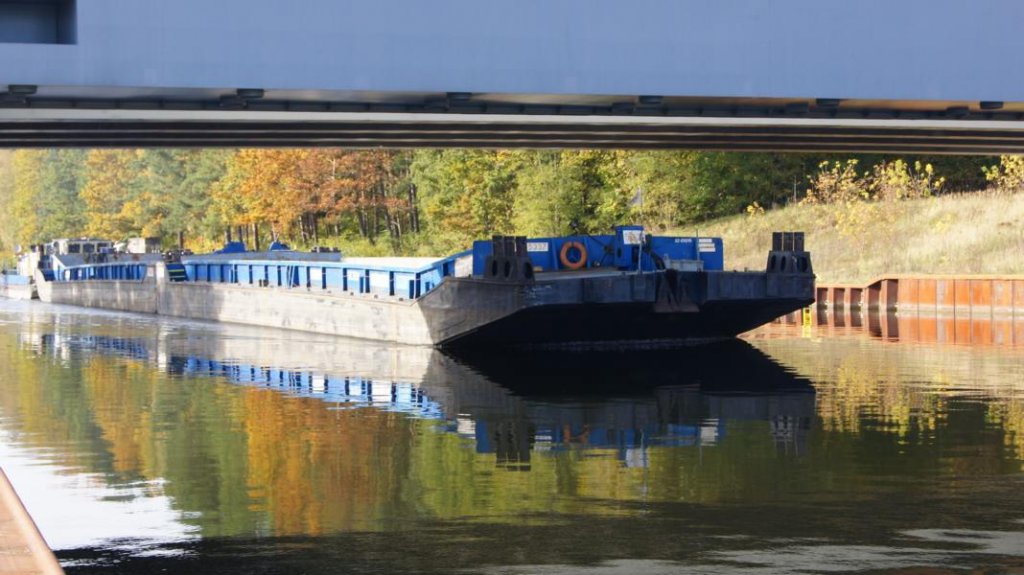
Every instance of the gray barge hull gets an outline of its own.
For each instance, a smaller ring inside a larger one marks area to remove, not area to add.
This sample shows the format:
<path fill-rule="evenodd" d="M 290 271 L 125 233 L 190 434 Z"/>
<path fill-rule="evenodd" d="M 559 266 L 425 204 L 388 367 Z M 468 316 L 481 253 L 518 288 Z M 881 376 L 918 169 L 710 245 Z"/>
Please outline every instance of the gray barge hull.
<path fill-rule="evenodd" d="M 38 298 L 34 282 L 28 281 L 26 276 L 13 276 L 6 273 L 0 275 L 0 297 L 4 298 L 20 300 L 29 300 Z"/>
<path fill-rule="evenodd" d="M 26 300 L 37 299 L 34 285 L 20 285 L 0 283 L 0 297 L 19 300 Z"/>
<path fill-rule="evenodd" d="M 611 271 L 542 274 L 528 282 L 447 277 L 438 287 L 417 300 L 340 292 L 311 291 L 303 288 L 275 288 L 225 283 L 170 282 L 163 263 L 156 263 L 143 281 L 97 280 L 41 283 L 40 298 L 49 302 L 100 308 L 289 329 L 370 340 L 445 347 L 574 345 L 579 346 L 672 344 L 727 339 L 814 302 L 814 275 L 809 273 L 687 272 L 664 270 L 643 273 Z"/>

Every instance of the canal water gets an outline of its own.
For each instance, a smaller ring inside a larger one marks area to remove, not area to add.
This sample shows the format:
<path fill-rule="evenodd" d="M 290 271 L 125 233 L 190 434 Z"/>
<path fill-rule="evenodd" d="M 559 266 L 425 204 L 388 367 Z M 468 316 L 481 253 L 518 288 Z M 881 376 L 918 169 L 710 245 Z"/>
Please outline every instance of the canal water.
<path fill-rule="evenodd" d="M 869 329 L 771 325 L 727 345 L 625 354 L 556 353 L 449 357 L 436 351 L 357 343 L 313 335 L 0 300 L 0 462 L 68 573 L 581 573 L 899 573 L 1024 572 L 1024 346 L 909 342 Z"/>

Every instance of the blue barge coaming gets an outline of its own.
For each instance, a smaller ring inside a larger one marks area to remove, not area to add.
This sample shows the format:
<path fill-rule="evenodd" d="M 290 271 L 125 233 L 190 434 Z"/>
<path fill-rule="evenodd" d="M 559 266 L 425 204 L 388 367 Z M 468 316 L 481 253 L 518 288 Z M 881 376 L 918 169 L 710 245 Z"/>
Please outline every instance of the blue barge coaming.
<path fill-rule="evenodd" d="M 305 253 L 291 251 L 245 252 L 236 248 L 222 253 L 182 257 L 173 261 L 119 261 L 65 267 L 49 281 L 39 273 L 40 297 L 46 301 L 276 327 L 409 344 L 456 347 L 491 346 L 632 346 L 671 345 L 727 339 L 814 302 L 814 276 L 801 233 L 775 233 L 765 271 L 725 271 L 722 239 L 703 237 L 651 237 L 640 226 L 620 226 L 614 234 L 535 238 L 495 236 L 492 240 L 475 242 L 472 249 L 444 258 L 341 258 L 339 254 Z"/>
<path fill-rule="evenodd" d="M 114 262 L 112 263 L 97 263 L 63 268 L 54 274 L 54 281 L 109 280 L 117 280 L 140 281 L 146 278 L 148 264 L 140 262 Z"/>
<path fill-rule="evenodd" d="M 185 281 L 235 284 L 262 287 L 299 288 L 381 295 L 416 299 L 433 289 L 445 278 L 454 274 L 456 261 L 469 255 L 468 251 L 421 266 L 386 265 L 387 258 L 380 264 L 359 264 L 342 261 L 305 261 L 289 259 L 252 259 L 208 260 L 201 257 L 185 258 L 182 263 L 186 276 Z"/>

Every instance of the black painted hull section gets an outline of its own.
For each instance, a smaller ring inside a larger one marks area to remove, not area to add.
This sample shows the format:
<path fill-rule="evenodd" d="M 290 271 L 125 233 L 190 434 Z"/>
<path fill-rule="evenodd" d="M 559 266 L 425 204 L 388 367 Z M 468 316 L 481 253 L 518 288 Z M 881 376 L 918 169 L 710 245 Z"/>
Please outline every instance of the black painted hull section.
<path fill-rule="evenodd" d="M 814 275 L 749 273 L 694 272 L 680 274 L 667 283 L 659 274 L 561 279 L 533 284 L 502 284 L 473 280 L 463 280 L 450 286 L 450 294 L 436 298 L 449 304 L 428 311 L 447 326 L 458 325 L 461 330 L 450 330 L 436 338 L 444 347 L 540 347 L 563 346 L 594 347 L 646 347 L 708 342 L 731 338 L 813 303 Z"/>
<path fill-rule="evenodd" d="M 587 304 L 528 308 L 483 326 L 445 344 L 451 347 L 501 345 L 540 346 L 563 345 L 567 346 L 597 344 L 616 346 L 652 346 L 677 343 L 697 343 L 731 338 L 812 303 L 805 300 L 774 300 L 770 301 L 729 301 L 707 306 L 695 313 L 677 314 L 654 313 L 650 304 Z"/>

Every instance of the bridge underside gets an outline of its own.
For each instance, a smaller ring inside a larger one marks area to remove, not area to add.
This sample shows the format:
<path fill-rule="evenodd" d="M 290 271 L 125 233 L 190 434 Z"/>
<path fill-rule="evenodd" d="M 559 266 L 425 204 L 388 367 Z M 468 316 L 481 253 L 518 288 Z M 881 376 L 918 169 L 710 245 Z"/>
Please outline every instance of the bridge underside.
<path fill-rule="evenodd" d="M 16 85 L 0 96 L 0 147 L 378 147 L 587 148 L 694 149 L 752 151 L 915 153 L 928 154 L 1024 154 L 1024 103 L 989 102 L 718 98 L 665 98 L 649 96 L 496 95 L 456 93 L 426 94 L 335 93 L 312 92 L 276 93 L 259 90 L 172 90 L 156 92 L 66 90 L 30 87 L 19 94 Z"/>

